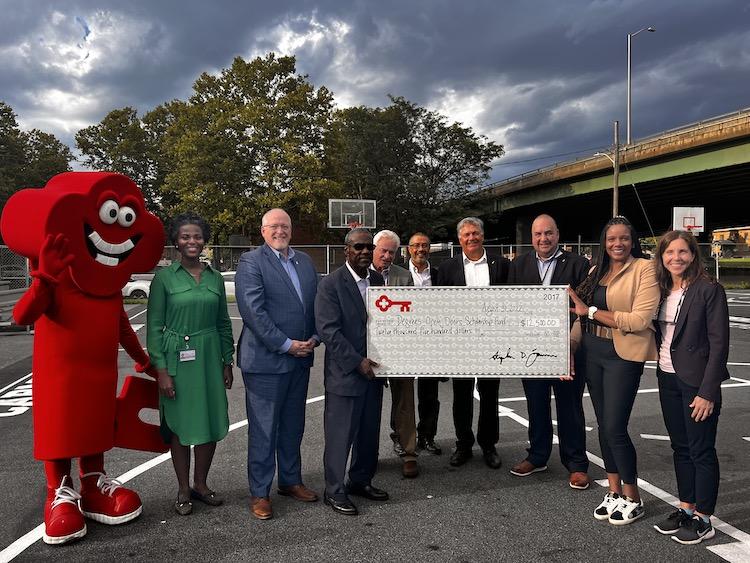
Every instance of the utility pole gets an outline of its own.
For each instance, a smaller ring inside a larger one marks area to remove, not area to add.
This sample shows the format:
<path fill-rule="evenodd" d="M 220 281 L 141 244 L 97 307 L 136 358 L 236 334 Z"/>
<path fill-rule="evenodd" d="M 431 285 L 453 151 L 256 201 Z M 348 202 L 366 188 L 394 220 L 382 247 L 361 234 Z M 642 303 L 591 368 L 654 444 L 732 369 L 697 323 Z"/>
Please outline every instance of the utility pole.
<path fill-rule="evenodd" d="M 612 213 L 613 217 L 619 215 L 619 166 L 620 158 L 619 135 L 619 121 L 614 121 L 614 135 L 613 158 L 613 198 Z"/>

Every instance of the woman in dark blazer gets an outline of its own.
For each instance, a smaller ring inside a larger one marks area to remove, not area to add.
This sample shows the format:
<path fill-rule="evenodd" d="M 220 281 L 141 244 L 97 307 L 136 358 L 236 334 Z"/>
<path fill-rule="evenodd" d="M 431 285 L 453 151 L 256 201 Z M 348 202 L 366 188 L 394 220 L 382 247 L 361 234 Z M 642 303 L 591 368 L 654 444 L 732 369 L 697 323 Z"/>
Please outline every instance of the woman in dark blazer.
<path fill-rule="evenodd" d="M 722 286 L 709 280 L 703 269 L 695 236 L 685 231 L 670 231 L 661 238 L 658 247 L 657 273 L 662 299 L 655 325 L 659 355 L 657 375 L 663 416 L 671 440 L 680 506 L 663 521 L 654 526 L 660 533 L 672 535 L 674 540 L 683 544 L 697 544 L 716 535 L 709 519 L 715 508 L 719 483 L 719 466 L 715 448 L 716 433 L 721 403 L 720 383 L 730 377 L 727 368 L 729 342 L 729 316 L 725 292 Z"/>

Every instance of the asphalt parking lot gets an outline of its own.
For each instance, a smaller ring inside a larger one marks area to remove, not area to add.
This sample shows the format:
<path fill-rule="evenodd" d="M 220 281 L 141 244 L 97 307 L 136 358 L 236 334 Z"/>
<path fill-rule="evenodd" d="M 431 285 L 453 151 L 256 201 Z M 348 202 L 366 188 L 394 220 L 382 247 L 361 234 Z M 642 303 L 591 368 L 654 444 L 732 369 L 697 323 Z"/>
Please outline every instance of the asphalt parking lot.
<path fill-rule="evenodd" d="M 246 467 L 246 419 L 241 375 L 235 369 L 235 385 L 229 393 L 231 432 L 219 445 L 208 483 L 227 498 L 224 506 L 213 508 L 197 503 L 192 516 L 180 517 L 172 510 L 177 488 L 169 457 L 142 452 L 115 449 L 106 455 L 108 472 L 124 480 L 141 494 L 144 504 L 143 516 L 118 528 L 89 522 L 87 536 L 77 543 L 54 548 L 40 542 L 45 479 L 42 464 L 33 460 L 31 449 L 32 424 L 30 407 L 31 335 L 0 334 L 0 439 L 3 462 L 0 472 L 4 494 L 0 509 L 0 561 L 95 560 L 318 561 L 336 559 L 363 561 L 406 559 L 420 561 L 606 561 L 636 559 L 653 562 L 684 560 L 750 562 L 750 468 L 750 291 L 728 291 L 731 318 L 730 380 L 725 382 L 717 448 L 723 474 L 715 519 L 717 537 L 698 546 L 681 546 L 654 531 L 651 526 L 670 511 L 676 492 L 670 449 L 659 408 L 654 366 L 647 364 L 629 428 L 636 445 L 647 516 L 632 525 L 618 528 L 592 519 L 591 512 L 606 491 L 598 484 L 583 492 L 567 487 L 567 474 L 554 450 L 548 471 L 523 478 L 510 475 L 507 469 L 525 456 L 527 415 L 520 381 L 504 379 L 500 387 L 501 435 L 499 449 L 504 465 L 499 471 L 486 468 L 479 455 L 460 469 L 447 465 L 453 439 L 450 384 L 441 384 L 438 440 L 444 451 L 442 456 L 420 455 L 421 476 L 411 481 L 401 478 L 400 463 L 391 451 L 386 424 L 381 429 L 381 460 L 375 484 L 389 492 L 392 500 L 382 503 L 356 499 L 362 514 L 356 518 L 337 515 L 321 503 L 302 504 L 273 493 L 274 519 L 262 522 L 249 515 Z M 323 412 L 322 350 L 318 352 L 310 383 L 306 432 L 303 444 L 303 475 L 307 485 L 322 492 Z M 603 480 L 594 414 L 587 397 L 585 401 L 592 478 Z M 143 342 L 144 306 L 128 306 L 128 313 Z M 123 352 L 120 359 L 121 376 L 132 372 L 132 363 Z M 236 337 L 241 325 L 235 305 L 229 305 Z M 383 421 L 387 423 L 391 398 L 386 390 Z"/>

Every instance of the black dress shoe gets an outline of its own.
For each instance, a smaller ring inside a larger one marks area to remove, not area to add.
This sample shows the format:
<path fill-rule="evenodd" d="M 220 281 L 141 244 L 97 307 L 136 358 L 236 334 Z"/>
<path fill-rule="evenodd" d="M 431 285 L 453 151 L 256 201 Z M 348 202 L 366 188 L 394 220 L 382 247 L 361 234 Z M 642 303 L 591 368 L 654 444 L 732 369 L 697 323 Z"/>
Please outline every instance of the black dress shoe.
<path fill-rule="evenodd" d="M 345 515 L 354 516 L 358 515 L 358 510 L 356 506 L 348 499 L 341 501 L 335 499 L 335 498 L 324 495 L 324 504 L 330 506 L 334 511 Z"/>
<path fill-rule="evenodd" d="M 369 484 L 365 485 L 357 484 L 350 484 L 347 488 L 347 492 L 350 494 L 366 498 L 370 500 L 379 501 L 385 501 L 389 499 L 388 493 Z"/>
<path fill-rule="evenodd" d="M 442 455 L 442 449 L 432 440 L 418 439 L 418 449 L 425 451 L 433 455 Z"/>
<path fill-rule="evenodd" d="M 457 448 L 453 453 L 449 461 L 450 465 L 456 467 L 460 466 L 464 464 L 473 457 L 473 452 L 469 449 L 465 449 Z"/>
<path fill-rule="evenodd" d="M 501 467 L 501 459 L 498 453 L 494 447 L 486 449 L 483 450 L 483 457 L 486 464 L 489 468 L 497 469 Z"/>

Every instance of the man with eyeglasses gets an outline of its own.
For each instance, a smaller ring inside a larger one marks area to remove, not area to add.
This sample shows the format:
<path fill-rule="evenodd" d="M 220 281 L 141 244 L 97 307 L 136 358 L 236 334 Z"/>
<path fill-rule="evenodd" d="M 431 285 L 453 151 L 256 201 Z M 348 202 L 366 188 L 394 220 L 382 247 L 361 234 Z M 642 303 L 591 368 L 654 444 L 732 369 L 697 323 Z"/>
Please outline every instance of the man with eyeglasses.
<path fill-rule="evenodd" d="M 440 405 L 438 397 L 438 385 L 442 378 L 420 377 L 417 380 L 418 411 L 419 419 L 417 426 L 417 448 L 433 455 L 442 455 L 442 449 L 435 442 Z M 408 266 L 415 286 L 422 287 L 437 285 L 438 268 L 431 265 L 429 261 L 431 239 L 425 233 L 417 232 L 411 236 L 408 247 L 410 258 Z"/>
<path fill-rule="evenodd" d="M 310 368 L 313 363 L 313 350 L 320 343 L 315 331 L 314 304 L 317 287 L 317 272 L 309 255 L 290 247 L 292 228 L 290 216 L 283 209 L 271 209 L 262 218 L 261 233 L 265 243 L 258 249 L 242 254 L 235 277 L 237 305 L 244 323 L 238 345 L 238 362 L 245 383 L 248 424 L 248 474 L 251 497 L 251 512 L 257 519 L 266 520 L 273 516 L 269 493 L 278 462 L 278 493 L 303 502 L 315 502 L 319 497 L 302 483 L 300 447 L 304 431 L 306 402 Z"/>
<path fill-rule="evenodd" d="M 375 378 L 374 368 L 378 365 L 367 357 L 366 340 L 367 311 L 365 302 L 367 286 L 384 286 L 383 277 L 371 268 L 374 246 L 372 236 L 365 228 L 354 228 L 345 237 L 345 264 L 321 280 L 315 303 L 315 312 L 317 332 L 326 346 L 324 369 L 325 398 L 324 417 L 324 471 L 325 483 L 324 502 L 336 512 L 346 515 L 358 515 L 358 510 L 347 495 L 361 496 L 377 502 L 389 499 L 388 493 L 371 485 L 377 467 L 383 388 L 383 381 Z M 347 474 L 347 463 L 351 451 L 351 463 Z"/>
<path fill-rule="evenodd" d="M 414 396 L 414 378 L 391 378 L 389 382 L 392 400 L 390 423 L 392 431 L 391 435 L 394 451 L 402 460 L 402 475 L 407 478 L 414 478 L 418 476 L 419 470 L 417 462 L 416 443 L 416 430 Z M 395 232 L 388 230 L 382 230 L 375 235 L 373 241 L 375 245 L 372 268 L 383 276 L 386 286 L 413 286 L 413 281 L 409 271 L 393 263 L 400 246 L 400 239 Z"/>
<path fill-rule="evenodd" d="M 582 402 L 585 380 L 582 361 L 576 361 L 576 374 L 572 381 L 555 379 L 523 379 L 523 387 L 527 402 L 529 421 L 528 435 L 530 444 L 527 457 L 512 467 L 510 474 L 523 477 L 546 470 L 553 443 L 553 431 L 551 415 L 551 393 L 554 389 L 561 462 L 569 471 L 569 487 L 581 490 L 589 488 L 588 467 L 589 463 L 586 453 L 585 421 Z M 531 235 L 533 251 L 518 257 L 512 262 L 509 278 L 509 284 L 538 285 L 569 285 L 575 289 L 586 278 L 590 262 L 585 257 L 563 250 L 559 246 L 559 231 L 555 220 L 549 215 L 541 214 L 532 222 Z M 571 314 L 571 327 L 575 316 Z"/>

